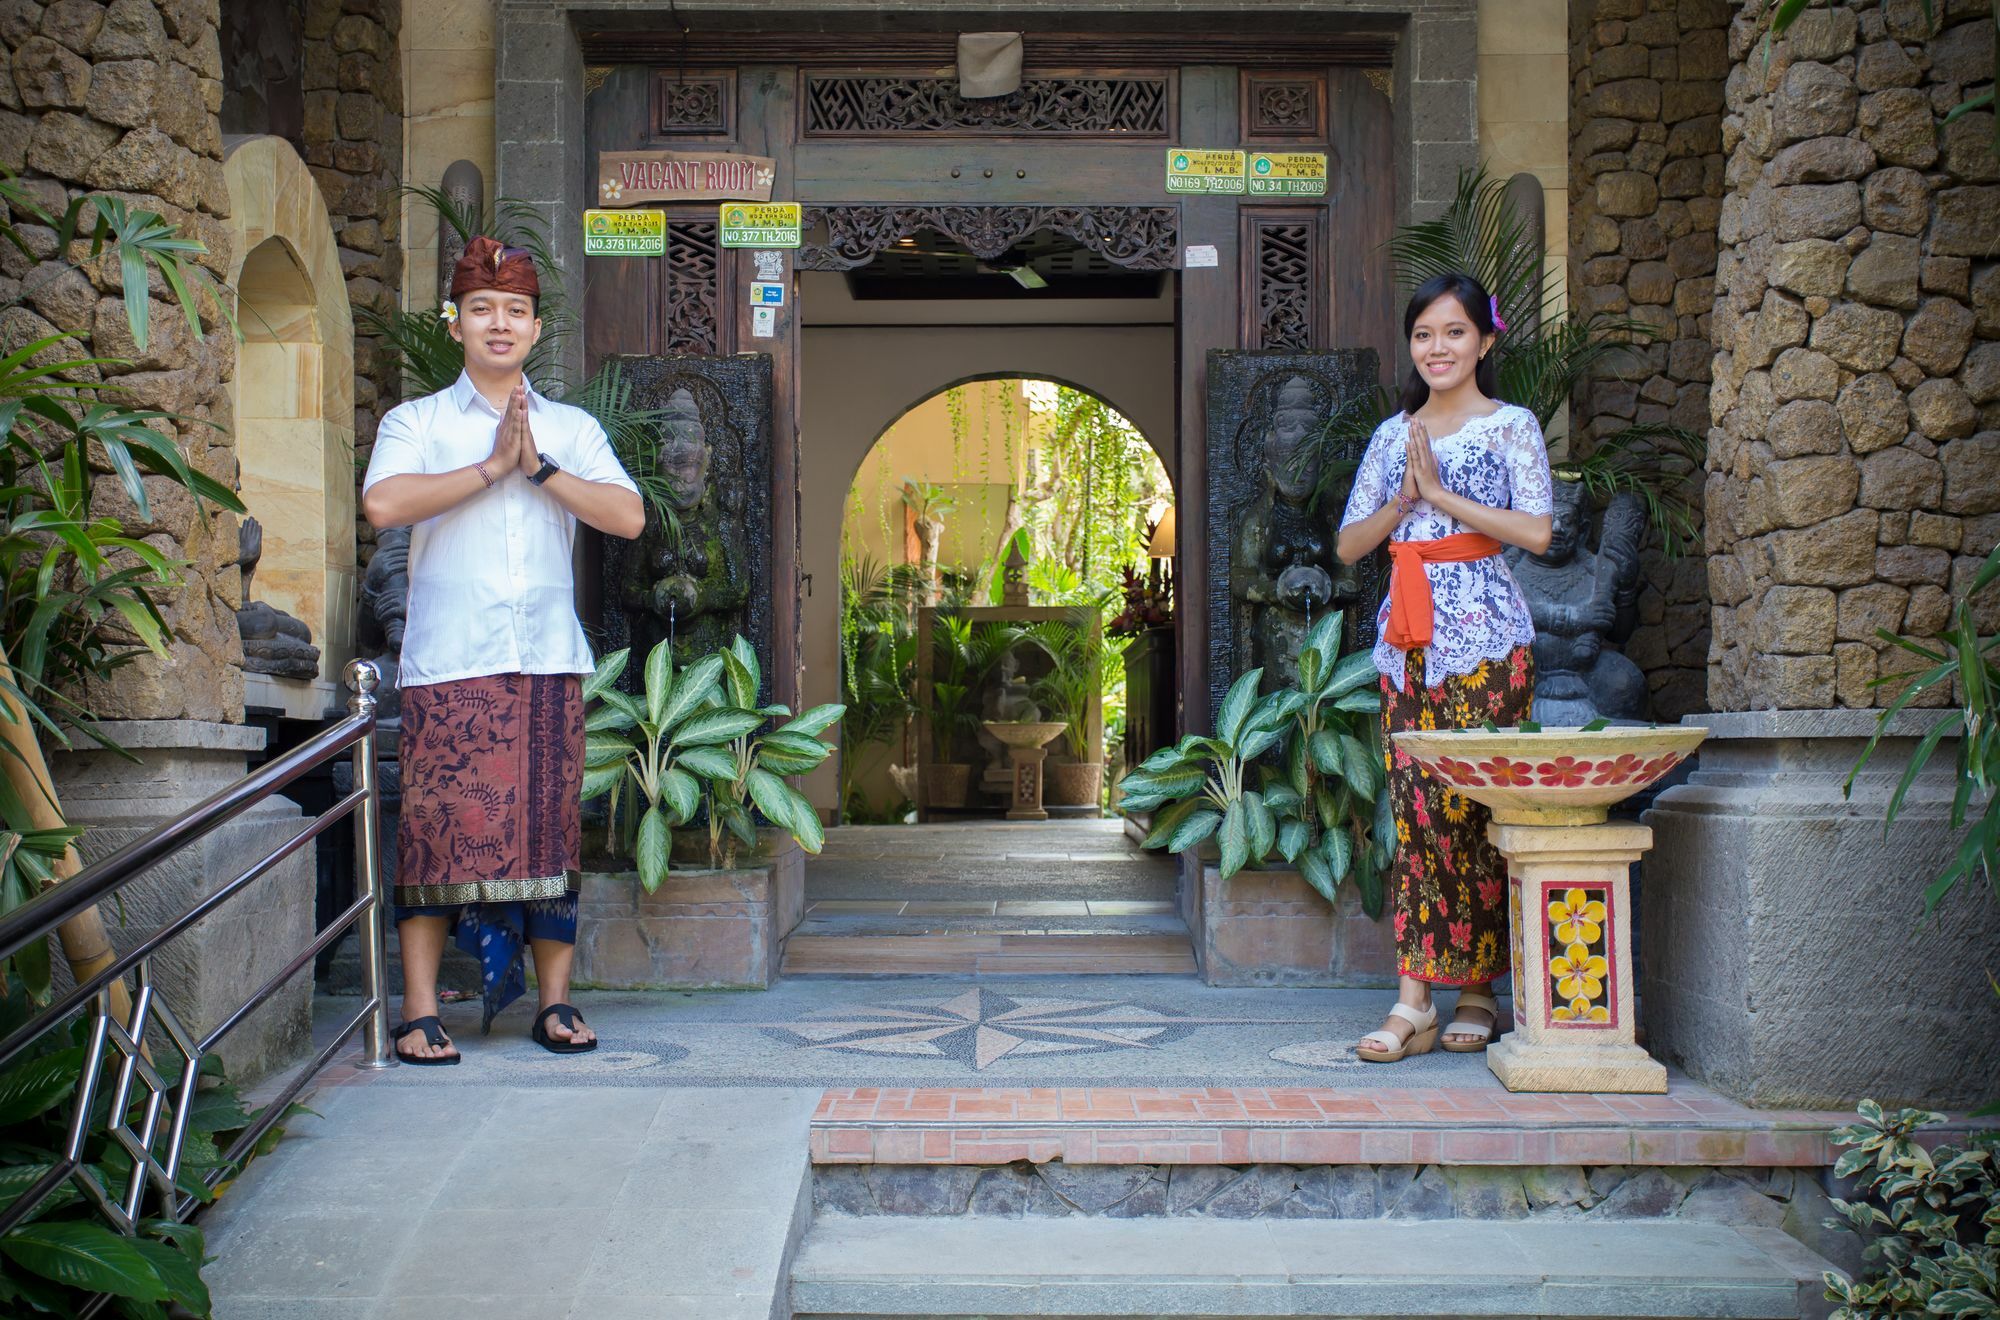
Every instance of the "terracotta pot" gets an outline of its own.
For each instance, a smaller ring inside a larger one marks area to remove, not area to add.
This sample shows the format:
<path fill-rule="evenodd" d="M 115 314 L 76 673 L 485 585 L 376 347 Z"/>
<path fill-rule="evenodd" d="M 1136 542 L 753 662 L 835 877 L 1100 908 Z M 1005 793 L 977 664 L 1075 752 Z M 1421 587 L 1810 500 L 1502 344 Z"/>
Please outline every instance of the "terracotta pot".
<path fill-rule="evenodd" d="M 1101 762 L 1045 763 L 1044 772 L 1044 805 L 1065 806 L 1098 806 L 1100 801 L 1104 767 Z"/>
<path fill-rule="evenodd" d="M 926 784 L 927 803 L 930 808 L 949 809 L 963 809 L 967 802 L 972 768 L 969 764 L 934 763 L 928 766 Z"/>

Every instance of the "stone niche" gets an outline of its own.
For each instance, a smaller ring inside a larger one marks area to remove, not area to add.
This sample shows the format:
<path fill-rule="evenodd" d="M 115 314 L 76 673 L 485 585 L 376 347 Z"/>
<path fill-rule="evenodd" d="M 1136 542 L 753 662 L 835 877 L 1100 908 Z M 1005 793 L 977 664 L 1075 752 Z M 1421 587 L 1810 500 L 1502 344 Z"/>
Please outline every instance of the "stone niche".
<path fill-rule="evenodd" d="M 1656 835 L 1639 904 L 1646 938 L 1640 997 L 1649 1051 L 1708 1086 L 1755 1105 L 1841 1108 L 1864 1098 L 1953 1109 L 1994 1099 L 1994 1041 L 2000 1040 L 2000 1001 L 1986 979 L 2000 941 L 2000 912 L 1980 875 L 1965 880 L 1926 918 L 1922 893 L 1959 845 L 1947 816 L 1956 785 L 1954 746 L 1945 740 L 1914 781 L 1894 827 L 1884 831 L 1885 810 L 1913 750 L 1937 717 L 1901 714 L 1846 798 L 1841 787 L 1877 722 L 1865 711 L 1708 714 L 1689 718 L 1711 730 L 1691 779 L 1663 791 L 1643 818 Z"/>
<path fill-rule="evenodd" d="M 630 646 L 634 656 L 623 685 L 636 690 L 644 659 L 657 642 L 672 635 L 677 668 L 721 649 L 739 633 L 752 643 L 764 673 L 768 700 L 772 670 L 771 358 L 757 353 L 722 359 L 692 355 L 617 357 L 635 406 L 663 412 L 652 451 L 653 471 L 630 473 L 643 487 L 653 482 L 677 513 L 678 534 L 649 508 L 647 528 L 635 543 L 609 538 L 604 541 L 602 592 L 604 651 Z"/>
<path fill-rule="evenodd" d="M 104 736 L 139 758 L 137 763 L 76 738 L 79 749 L 51 757 L 54 786 L 68 823 L 85 828 L 79 847 L 87 864 L 128 845 L 243 778 L 248 757 L 263 749 L 264 731 L 247 726 L 191 721 L 131 721 L 100 724 Z M 315 930 L 315 862 L 307 847 L 286 858 L 219 909 L 152 955 L 152 972 L 166 1004 L 183 1026 L 197 1038 L 215 1027 L 312 940 Z M 112 941 L 121 951 L 210 896 L 306 826 L 299 807 L 276 795 L 249 809 L 144 873 L 103 909 Z M 233 1081 L 247 1084 L 297 1062 L 310 1049 L 312 976 L 304 970 L 233 1031 L 217 1046 Z"/>
<path fill-rule="evenodd" d="M 1209 620 L 1209 706 L 1211 719 L 1236 676 L 1263 667 L 1268 688 L 1295 680 L 1296 656 L 1311 621 L 1331 609 L 1347 609 L 1343 652 L 1374 644 L 1374 606 L 1380 597 L 1379 568 L 1372 557 L 1356 567 L 1342 567 L 1334 554 L 1345 489 L 1316 506 L 1310 496 L 1326 459 L 1358 459 L 1366 441 L 1355 442 L 1336 455 L 1311 455 L 1308 443 L 1330 417 L 1374 387 L 1378 377 L 1377 356 L 1371 349 L 1315 353 L 1213 350 L 1208 356 L 1207 579 L 1204 584 Z"/>
<path fill-rule="evenodd" d="M 787 938 L 804 913 L 804 853 L 792 839 L 775 830 L 761 831 L 759 855 L 732 869 L 671 869 L 658 891 L 648 894 L 633 871 L 584 873 L 580 886 L 575 977 L 578 985 L 612 989 L 764 989 L 777 979 Z M 676 839 L 677 860 L 693 838 Z M 707 838 L 702 834 L 698 851 L 705 860 Z"/>

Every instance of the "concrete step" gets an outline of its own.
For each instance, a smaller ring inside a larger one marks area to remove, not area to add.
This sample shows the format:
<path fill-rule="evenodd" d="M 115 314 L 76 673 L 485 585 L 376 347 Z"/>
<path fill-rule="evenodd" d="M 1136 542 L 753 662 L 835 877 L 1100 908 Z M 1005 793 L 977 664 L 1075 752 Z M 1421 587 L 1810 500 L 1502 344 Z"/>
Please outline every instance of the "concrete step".
<path fill-rule="evenodd" d="M 790 1298 L 796 1320 L 842 1316 L 919 1317 L 1374 1317 L 1823 1317 L 1821 1273 L 1828 1264 L 1778 1229 L 1664 1221 L 1243 1221 L 1177 1218 L 1015 1220 L 981 1217 L 940 1219 L 822 1216 L 813 1224 L 793 1263 Z"/>
<path fill-rule="evenodd" d="M 928 975 L 979 975 L 1194 974 L 1197 969 L 1189 935 L 1183 927 L 1177 933 L 1079 934 L 1074 935 L 982 934 L 834 935 L 795 933 L 787 942 L 782 974 L 857 977 Z"/>

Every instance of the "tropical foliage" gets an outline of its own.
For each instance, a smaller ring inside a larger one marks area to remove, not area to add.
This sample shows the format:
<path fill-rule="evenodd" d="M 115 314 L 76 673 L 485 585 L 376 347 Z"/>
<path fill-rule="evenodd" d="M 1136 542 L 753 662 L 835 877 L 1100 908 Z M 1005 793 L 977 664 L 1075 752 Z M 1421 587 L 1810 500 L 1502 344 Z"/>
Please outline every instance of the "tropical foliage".
<path fill-rule="evenodd" d="M 1478 170 L 1461 173 L 1454 199 L 1437 218 L 1401 227 L 1387 246 L 1399 285 L 1406 293 L 1436 275 L 1456 271 L 1472 274 L 1494 295 L 1507 327 L 1494 346 L 1500 398 L 1532 411 L 1546 434 L 1585 380 L 1616 373 L 1631 347 L 1657 334 L 1648 322 L 1601 313 L 1579 318 L 1563 311 L 1560 268 L 1543 269 L 1540 236 L 1508 198 L 1506 184 Z M 1580 483 L 1597 500 L 1628 490 L 1641 497 L 1670 554 L 1695 548 L 1701 516 L 1692 479 L 1702 468 L 1706 443 L 1691 431 L 1663 424 L 1642 422 L 1599 436 L 1580 451 L 1552 461 L 1555 476 Z M 1314 451 L 1300 462 L 1322 461 L 1321 498 L 1332 496 L 1351 474 L 1352 463 L 1337 461 L 1342 454 L 1355 452 L 1380 423 L 1398 410 L 1392 392 L 1379 388 L 1339 411 L 1319 433 Z"/>
<path fill-rule="evenodd" d="M 880 804 L 869 801 L 861 783 L 865 774 L 891 754 L 891 745 L 915 714 L 917 639 L 914 619 L 921 588 L 918 566 L 908 564 L 885 568 L 869 558 L 843 561 L 841 609 L 841 690 L 848 712 L 841 725 L 840 793 L 842 820 L 851 823 L 902 819 L 908 802 Z"/>
<path fill-rule="evenodd" d="M 159 481 L 193 494 L 202 517 L 215 507 L 242 512 L 236 493 L 191 465 L 172 432 L 176 416 L 123 402 L 118 381 L 95 378 L 125 361 L 78 353 L 70 336 L 55 333 L 0 353 L 0 665 L 0 719 L 29 721 L 48 744 L 68 747 L 71 727 L 98 737 L 79 695 L 88 681 L 104 679 L 142 653 L 167 654 L 168 628 L 155 594 L 176 590 L 183 566 L 128 530 L 121 518 L 94 507 L 99 469 L 107 467 L 139 520 L 150 521 Z M 152 336 L 149 284 L 157 277 L 199 338 L 204 300 L 226 319 L 228 305 L 211 280 L 191 263 L 206 250 L 155 214 L 110 197 L 80 196 L 54 216 L 0 170 L 0 240 L 36 257 L 13 216 L 48 226 L 65 263 L 46 262 L 22 280 L 23 298 L 63 270 L 115 260 L 130 338 L 143 351 Z M 77 830 L 32 828 L 32 816 L 4 775 L 0 780 L 0 913 L 37 895 Z M 10 968 L 32 996 L 45 997 L 51 981 L 47 948 L 40 944 L 12 958 Z M 0 749 L 19 760 L 21 747 L 0 739 Z"/>
<path fill-rule="evenodd" d="M 1224 879 L 1247 866 L 1263 866 L 1275 852 L 1331 903 L 1343 883 L 1353 883 L 1370 917 L 1381 914 L 1383 881 L 1393 843 L 1374 712 L 1380 711 L 1371 658 L 1365 653 L 1338 658 L 1341 616 L 1337 611 L 1316 624 L 1299 659 L 1300 686 L 1258 695 L 1264 671 L 1254 669 L 1231 684 L 1211 736 L 1191 735 L 1151 756 L 1121 782 L 1125 808 L 1156 813 L 1146 846 L 1182 853 L 1214 839 Z"/>
<path fill-rule="evenodd" d="M 482 234 L 528 252 L 535 263 L 543 291 L 536 308 L 544 329 L 526 362 L 525 373 L 543 394 L 582 409 L 600 423 L 624 466 L 663 524 L 678 528 L 670 490 L 657 462 L 663 410 L 641 408 L 633 403 L 631 387 L 616 360 L 606 362 L 594 375 L 580 381 L 572 378 L 564 362 L 569 340 L 580 330 L 580 320 L 568 297 L 542 215 L 525 203 L 503 198 L 486 211 L 472 209 L 437 188 L 411 185 L 404 190 L 434 212 L 441 229 L 448 226 L 464 242 Z M 440 303 L 428 307 L 380 312 L 371 308 L 356 309 L 356 321 L 364 333 L 375 336 L 382 350 L 397 367 L 408 394 L 427 395 L 450 387 L 464 369 L 464 348 L 450 333 L 452 317 Z"/>
<path fill-rule="evenodd" d="M 1123 667 L 1118 662 L 1129 639 L 1107 634 L 1101 626 L 1102 603 L 1076 608 L 1068 619 L 1039 621 L 1025 628 L 1026 637 L 1049 657 L 1050 669 L 1033 683 L 1033 694 L 1047 718 L 1064 723 L 1064 746 L 1072 760 L 1082 762 L 1090 759 L 1089 721 L 1093 696 L 1101 702 L 1107 669 Z"/>
<path fill-rule="evenodd" d="M 975 699 L 995 666 L 1025 636 L 1022 627 L 994 621 L 976 623 L 956 610 L 938 610 L 932 617 L 932 699 L 928 722 L 938 763 L 953 763 L 961 737 L 977 734 L 981 713 L 967 702 Z"/>
<path fill-rule="evenodd" d="M 1980 636 L 1973 600 L 2000 578 L 2000 547 L 1993 549 L 1965 591 L 1955 598 L 1948 626 L 1932 639 L 1914 639 L 1877 629 L 1880 639 L 1918 658 L 1926 667 L 1913 674 L 1885 674 L 1874 681 L 1877 686 L 1906 684 L 1879 717 L 1878 726 L 1843 786 L 1850 794 L 1857 775 L 1872 757 L 1894 718 L 1924 694 L 1934 691 L 1956 694 L 1956 699 L 1918 744 L 1891 797 L 1885 815 L 1885 831 L 1896 822 L 1912 784 L 1945 738 L 1953 739 L 1956 750 L 1956 789 L 1949 816 L 1952 830 L 1967 830 L 1954 856 L 1923 892 L 1927 914 L 1964 878 L 1983 875 L 1994 898 L 2000 900 L 2000 796 L 1994 792 L 2000 777 L 2000 646 L 2000 636 Z"/>
<path fill-rule="evenodd" d="M 100 1294 L 112 1299 L 104 1314 L 151 1320 L 183 1315 L 210 1316 L 210 1297 L 201 1276 L 205 1242 L 200 1228 L 164 1217 L 144 1219 L 131 1237 L 110 1228 L 74 1182 L 64 1181 L 0 1240 L 0 1310 L 10 1316 L 81 1316 Z M 65 1029 L 49 1032 L 0 1070 L 0 1206 L 10 1205 L 58 1163 L 68 1140 L 71 1110 L 86 1052 L 87 1019 L 78 1016 Z M 223 1074 L 219 1057 L 204 1058 L 204 1080 L 191 1108 L 176 1188 L 197 1203 L 211 1202 L 235 1171 L 221 1155 L 255 1119 Z M 108 1135 L 114 1064 L 108 1064 L 89 1123 L 83 1162 L 105 1187 L 121 1191 L 132 1176 L 132 1157 Z M 35 1005 L 18 979 L 0 999 L 0 1037 L 26 1024 Z M 124 1119 L 135 1130 L 143 1126 L 146 1097 L 139 1092 Z M 278 1143 L 283 1128 L 273 1125 L 249 1154 L 264 1154 Z"/>
<path fill-rule="evenodd" d="M 821 705 L 796 716 L 784 705 L 758 705 L 762 678 L 754 651 L 740 635 L 726 649 L 697 661 L 675 674 L 669 643 L 656 644 L 645 663 L 641 694 L 631 695 L 616 688 L 630 657 L 625 649 L 605 656 L 583 686 L 585 698 L 599 703 L 586 717 L 585 801 L 629 784 L 642 800 L 636 828 L 635 859 L 640 880 L 649 893 L 657 890 L 669 871 L 672 829 L 705 818 L 711 866 L 733 866 L 738 845 L 756 848 L 755 811 L 816 854 L 825 838 L 815 808 L 783 779 L 815 770 L 833 750 L 816 737 L 843 717 L 843 705 Z"/>
<path fill-rule="evenodd" d="M 1835 1176 L 1856 1179 L 1854 1197 L 1832 1201 L 1845 1219 L 1828 1219 L 1827 1228 L 1852 1228 L 1867 1242 L 1863 1253 L 1872 1264 L 1858 1280 L 1837 1272 L 1825 1273 L 1826 1299 L 1839 1303 L 1832 1320 L 1870 1320 L 1883 1316 L 1917 1315 L 1986 1320 L 2000 1315 L 2000 1177 L 1996 1177 L 1994 1146 L 1987 1143 L 1962 1150 L 1944 1142 L 1928 1148 L 1916 1139 L 1917 1131 L 1943 1122 L 1945 1115 L 1911 1108 L 1888 1114 L 1872 1100 L 1859 1105 L 1860 1121 L 1832 1133 L 1832 1141 L 1847 1148 L 1835 1163 Z"/>

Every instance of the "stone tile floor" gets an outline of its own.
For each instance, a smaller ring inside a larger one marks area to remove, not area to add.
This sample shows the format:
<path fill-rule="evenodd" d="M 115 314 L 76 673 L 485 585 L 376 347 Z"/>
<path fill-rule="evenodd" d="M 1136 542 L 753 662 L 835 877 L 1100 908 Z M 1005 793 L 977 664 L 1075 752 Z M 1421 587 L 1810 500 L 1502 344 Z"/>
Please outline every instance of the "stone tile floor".
<path fill-rule="evenodd" d="M 1171 856 L 1142 849 L 1125 834 L 1122 820 L 1079 819 L 1036 823 L 979 820 L 908 826 L 845 826 L 828 831 L 825 849 L 806 864 L 806 889 L 809 902 L 995 903 L 1028 901 L 1169 903 L 1174 896 L 1176 865 Z"/>

